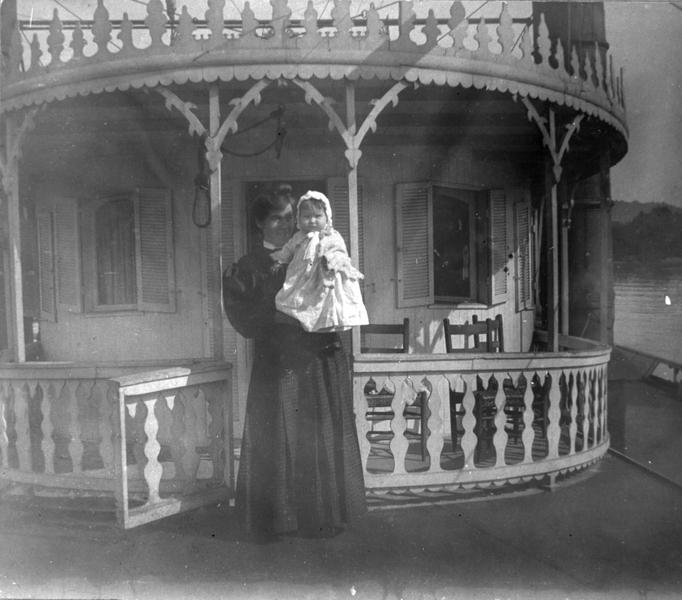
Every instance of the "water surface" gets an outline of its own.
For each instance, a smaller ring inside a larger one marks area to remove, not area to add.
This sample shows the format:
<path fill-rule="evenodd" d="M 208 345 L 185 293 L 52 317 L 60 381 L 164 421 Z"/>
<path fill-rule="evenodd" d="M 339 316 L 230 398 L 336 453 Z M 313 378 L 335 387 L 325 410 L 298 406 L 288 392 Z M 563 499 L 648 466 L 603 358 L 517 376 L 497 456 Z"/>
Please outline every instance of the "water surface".
<path fill-rule="evenodd" d="M 644 268 L 636 268 L 630 265 L 617 264 L 614 270 L 615 311 L 614 338 L 615 344 L 629 347 L 682 362 L 682 265 L 679 264 Z"/>

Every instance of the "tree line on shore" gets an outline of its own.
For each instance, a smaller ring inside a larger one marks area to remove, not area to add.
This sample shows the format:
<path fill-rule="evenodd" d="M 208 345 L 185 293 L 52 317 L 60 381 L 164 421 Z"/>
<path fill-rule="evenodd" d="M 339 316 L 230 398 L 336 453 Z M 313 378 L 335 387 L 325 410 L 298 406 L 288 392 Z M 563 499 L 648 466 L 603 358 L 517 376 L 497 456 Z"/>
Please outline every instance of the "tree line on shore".
<path fill-rule="evenodd" d="M 658 262 L 678 259 L 682 259 L 682 210 L 668 204 L 657 204 L 646 208 L 650 210 L 642 210 L 631 220 L 624 222 L 619 222 L 616 218 L 612 224 L 613 238 L 613 256 L 615 261 Z"/>

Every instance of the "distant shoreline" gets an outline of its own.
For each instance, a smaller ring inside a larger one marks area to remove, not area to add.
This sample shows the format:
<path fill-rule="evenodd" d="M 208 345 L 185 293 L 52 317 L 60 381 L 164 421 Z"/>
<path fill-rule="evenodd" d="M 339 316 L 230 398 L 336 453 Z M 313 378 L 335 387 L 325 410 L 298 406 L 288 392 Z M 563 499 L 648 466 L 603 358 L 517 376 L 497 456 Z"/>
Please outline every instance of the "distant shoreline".
<path fill-rule="evenodd" d="M 614 276 L 618 279 L 628 278 L 628 276 L 643 277 L 649 279 L 656 279 L 660 278 L 669 279 L 678 279 L 682 278 L 682 257 L 665 257 L 667 258 L 653 260 L 649 259 L 638 260 L 630 259 L 614 259 L 613 264 Z"/>

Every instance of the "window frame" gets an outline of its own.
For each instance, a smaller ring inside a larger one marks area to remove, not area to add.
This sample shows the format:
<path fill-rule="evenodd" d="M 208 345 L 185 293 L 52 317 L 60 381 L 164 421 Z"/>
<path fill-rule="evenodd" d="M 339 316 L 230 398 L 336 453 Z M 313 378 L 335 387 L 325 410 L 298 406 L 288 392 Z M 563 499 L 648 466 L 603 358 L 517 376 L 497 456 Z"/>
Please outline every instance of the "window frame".
<path fill-rule="evenodd" d="M 130 200 L 134 221 L 135 219 L 135 202 L 130 193 L 124 193 L 98 198 L 85 209 L 86 219 L 86 227 L 90 228 L 87 234 L 92 235 L 92 243 L 88 248 L 88 252 L 84 253 L 84 262 L 87 266 L 87 276 L 84 285 L 87 312 L 103 313 L 133 311 L 137 310 L 139 299 L 139 294 L 137 278 L 138 264 L 138 243 L 137 224 L 135 223 L 133 234 L 133 242 L 132 246 L 134 253 L 132 262 L 135 266 L 135 291 L 136 301 L 132 303 L 110 304 L 100 304 L 99 299 L 99 282 L 97 246 L 96 212 L 102 207 L 109 203 L 121 200 Z"/>
<path fill-rule="evenodd" d="M 522 189 L 513 189 L 514 199 L 513 203 L 515 275 L 516 301 L 516 311 L 535 310 L 535 296 L 534 291 L 536 260 L 535 255 L 535 219 L 530 198 L 530 192 Z"/>
<path fill-rule="evenodd" d="M 137 188 L 131 192 L 112 194 L 98 197 L 94 200 L 82 201 L 80 206 L 81 220 L 84 312 L 96 316 L 129 314 L 149 312 L 175 312 L 176 308 L 175 302 L 176 292 L 175 280 L 173 228 L 173 198 L 170 190 L 151 188 Z M 132 200 L 132 206 L 134 222 L 133 243 L 135 270 L 136 302 L 128 304 L 100 304 L 98 297 L 98 281 L 96 247 L 95 214 L 98 208 L 109 202 L 128 198 Z M 144 278 L 148 258 L 143 247 L 143 235 L 150 233 L 155 229 L 157 244 L 164 244 L 161 268 L 157 268 L 157 272 L 167 287 L 167 302 L 152 302 L 145 300 L 145 291 L 147 283 Z M 154 203 L 164 210 L 164 230 L 160 231 L 155 227 L 145 225 L 144 203 Z"/>
<path fill-rule="evenodd" d="M 480 201 L 478 190 L 464 188 L 459 186 L 455 187 L 433 184 L 431 187 L 432 193 L 431 203 L 435 203 L 437 191 L 443 190 L 453 196 L 464 191 L 468 197 L 464 200 L 468 206 L 468 222 L 469 270 L 470 274 L 469 291 L 469 296 L 448 296 L 435 294 L 436 280 L 435 264 L 433 267 L 433 304 L 444 305 L 478 304 L 479 287 L 480 251 L 477 247 L 480 235 L 476 225 L 476 212 L 481 209 L 477 205 Z M 433 230 L 432 251 L 435 255 L 435 228 L 434 215 L 430 225 Z M 435 205 L 432 210 L 435 216 Z"/>
<path fill-rule="evenodd" d="M 56 322 L 60 314 L 71 313 L 81 313 L 83 309 L 82 296 L 82 284 L 81 231 L 78 199 L 67 197 L 53 197 L 37 203 L 36 212 L 36 223 L 37 249 L 39 253 L 38 267 L 39 275 L 40 315 L 43 320 Z"/>
<path fill-rule="evenodd" d="M 508 298 L 510 259 L 508 211 L 505 190 L 460 184 L 423 182 L 397 183 L 394 197 L 396 218 L 396 288 L 398 308 L 421 307 L 443 308 L 447 307 L 468 308 L 487 308 L 506 302 Z M 434 213 L 433 200 L 436 187 L 445 190 L 473 192 L 474 196 L 470 201 L 474 210 L 485 210 L 485 217 L 481 230 L 477 226 L 475 220 L 469 224 L 474 233 L 473 243 L 478 245 L 476 258 L 471 257 L 472 263 L 476 268 L 475 298 L 435 297 L 435 276 L 433 264 L 434 242 Z"/>

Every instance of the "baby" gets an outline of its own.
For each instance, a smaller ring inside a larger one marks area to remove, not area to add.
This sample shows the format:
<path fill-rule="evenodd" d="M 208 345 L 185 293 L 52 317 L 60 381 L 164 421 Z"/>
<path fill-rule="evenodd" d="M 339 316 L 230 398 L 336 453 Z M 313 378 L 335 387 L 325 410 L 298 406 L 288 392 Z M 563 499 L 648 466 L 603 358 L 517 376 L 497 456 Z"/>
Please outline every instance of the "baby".
<path fill-rule="evenodd" d="M 281 250 L 271 253 L 271 259 L 280 265 L 288 264 L 285 281 L 275 299 L 277 310 L 297 319 L 307 331 L 322 332 L 346 330 L 352 326 L 367 324 L 368 318 L 358 281 L 364 277 L 351 263 L 344 241 L 339 232 L 332 228 L 332 213 L 329 201 L 323 193 L 308 190 L 299 200 L 297 208 L 298 230 Z"/>

